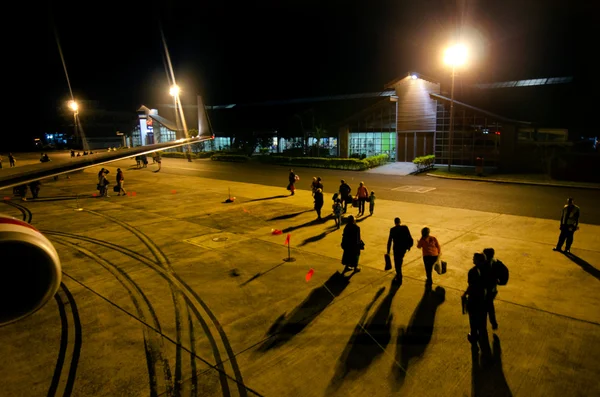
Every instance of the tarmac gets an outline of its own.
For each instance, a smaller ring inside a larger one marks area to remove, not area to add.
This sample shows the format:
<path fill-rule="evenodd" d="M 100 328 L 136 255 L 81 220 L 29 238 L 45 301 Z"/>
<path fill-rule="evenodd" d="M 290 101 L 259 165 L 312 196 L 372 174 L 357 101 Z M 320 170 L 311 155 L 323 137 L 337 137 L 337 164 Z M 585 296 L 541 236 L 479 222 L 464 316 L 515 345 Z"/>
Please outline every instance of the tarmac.
<path fill-rule="evenodd" d="M 366 248 L 360 259 L 362 272 L 341 275 L 341 234 L 332 219 L 316 223 L 310 191 L 300 190 L 291 198 L 285 188 L 152 172 L 153 166 L 143 170 L 125 170 L 127 197 L 94 198 L 96 168 L 43 184 L 39 201 L 7 200 L 0 211 L 30 221 L 56 244 L 63 264 L 63 285 L 54 300 L 22 321 L 0 328 L 0 396 L 35 396 L 48 395 L 101 396 L 192 395 L 205 396 L 387 396 L 397 394 L 416 396 L 600 396 L 600 293 L 600 226 L 581 224 L 569 256 L 552 251 L 559 233 L 558 221 L 378 199 L 374 215 L 358 218 Z M 497 255 L 510 269 L 509 284 L 500 288 L 496 304 L 499 329 L 489 336 L 495 359 L 491 365 L 482 365 L 467 341 L 468 317 L 461 313 L 460 295 L 465 290 L 473 253 L 494 246 Z M 398 215 L 416 240 L 425 224 L 439 240 L 448 269 L 445 275 L 434 274 L 433 293 L 426 290 L 421 254 L 415 246 L 404 258 L 404 284 L 399 288 L 392 286 L 393 271 L 383 271 L 388 231 Z M 230 188 L 233 202 L 225 203 Z M 290 249 L 283 243 L 289 233 Z"/>

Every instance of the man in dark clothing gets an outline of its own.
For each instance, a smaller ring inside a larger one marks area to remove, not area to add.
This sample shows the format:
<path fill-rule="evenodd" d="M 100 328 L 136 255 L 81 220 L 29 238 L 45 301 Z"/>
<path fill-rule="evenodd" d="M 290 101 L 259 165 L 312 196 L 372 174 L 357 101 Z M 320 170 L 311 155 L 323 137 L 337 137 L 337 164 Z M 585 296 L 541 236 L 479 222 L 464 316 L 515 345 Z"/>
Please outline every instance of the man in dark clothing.
<path fill-rule="evenodd" d="M 494 300 L 497 295 L 497 284 L 498 280 L 495 273 L 494 268 L 494 263 L 496 260 L 494 257 L 496 251 L 492 248 L 487 248 L 483 250 L 483 252 L 487 259 L 489 264 L 489 269 L 491 272 L 491 277 L 488 278 L 489 283 L 487 287 L 488 289 L 488 293 L 486 299 L 486 309 L 489 320 L 493 330 L 497 330 L 498 328 L 495 312 Z"/>
<path fill-rule="evenodd" d="M 570 253 L 570 248 L 573 242 L 574 232 L 578 229 L 578 225 L 580 213 L 580 210 L 578 206 L 574 205 L 573 198 L 568 198 L 568 204 L 564 206 L 561 215 L 559 231 L 561 231 L 557 245 L 553 250 L 556 251 L 562 251 L 562 247 L 566 239 L 565 253 Z"/>
<path fill-rule="evenodd" d="M 289 184 L 287 189 L 291 191 L 291 195 L 294 195 L 295 193 L 295 188 L 296 176 L 293 170 L 293 169 L 288 170 L 290 171 L 288 178 Z"/>
<path fill-rule="evenodd" d="M 322 189 L 318 188 L 315 193 L 314 198 L 314 208 L 317 213 L 318 217 L 317 220 L 321 220 L 321 210 L 324 204 L 324 199 Z"/>
<path fill-rule="evenodd" d="M 483 352 L 490 349 L 487 331 L 486 311 L 486 305 L 488 293 L 488 286 L 491 284 L 489 280 L 491 272 L 487 259 L 483 253 L 475 253 L 473 257 L 473 262 L 475 266 L 468 271 L 468 288 L 462 296 L 467 298 L 467 308 L 469 316 L 470 328 L 470 332 L 467 337 L 474 347 L 478 343 Z"/>
<path fill-rule="evenodd" d="M 394 264 L 396 272 L 395 282 L 401 285 L 402 283 L 402 269 L 403 259 L 407 250 L 410 250 L 414 243 L 413 239 L 407 226 L 401 224 L 400 218 L 396 217 L 394 220 L 395 226 L 390 229 L 387 245 L 387 255 L 390 255 L 390 250 L 393 241 L 393 248 Z"/>
<path fill-rule="evenodd" d="M 339 189 L 340 197 L 342 201 L 343 205 L 343 213 L 347 213 L 347 207 L 348 201 L 351 201 L 351 197 L 350 195 L 351 191 L 351 187 L 344 181 L 346 180 L 341 180 L 341 184 Z"/>

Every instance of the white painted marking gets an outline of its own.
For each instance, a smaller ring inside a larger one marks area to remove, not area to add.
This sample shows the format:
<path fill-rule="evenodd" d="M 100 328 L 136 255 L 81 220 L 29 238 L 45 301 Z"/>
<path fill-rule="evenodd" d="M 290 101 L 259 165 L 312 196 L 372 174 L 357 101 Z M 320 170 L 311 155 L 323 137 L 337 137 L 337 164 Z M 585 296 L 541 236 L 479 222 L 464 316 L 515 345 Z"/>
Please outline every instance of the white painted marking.
<path fill-rule="evenodd" d="M 434 187 L 416 186 L 410 185 L 404 185 L 406 186 L 401 186 L 390 190 L 397 191 L 415 193 L 426 193 L 437 189 Z"/>

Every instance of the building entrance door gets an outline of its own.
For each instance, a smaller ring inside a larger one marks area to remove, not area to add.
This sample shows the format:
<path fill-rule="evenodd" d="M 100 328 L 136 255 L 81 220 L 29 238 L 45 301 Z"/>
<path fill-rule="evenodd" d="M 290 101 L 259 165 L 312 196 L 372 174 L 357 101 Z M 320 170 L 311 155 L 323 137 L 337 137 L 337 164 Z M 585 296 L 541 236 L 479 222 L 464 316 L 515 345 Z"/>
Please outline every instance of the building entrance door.
<path fill-rule="evenodd" d="M 434 154 L 434 132 L 422 131 L 417 132 L 398 132 L 398 154 L 397 161 L 406 162 L 412 162 L 417 157 Z"/>

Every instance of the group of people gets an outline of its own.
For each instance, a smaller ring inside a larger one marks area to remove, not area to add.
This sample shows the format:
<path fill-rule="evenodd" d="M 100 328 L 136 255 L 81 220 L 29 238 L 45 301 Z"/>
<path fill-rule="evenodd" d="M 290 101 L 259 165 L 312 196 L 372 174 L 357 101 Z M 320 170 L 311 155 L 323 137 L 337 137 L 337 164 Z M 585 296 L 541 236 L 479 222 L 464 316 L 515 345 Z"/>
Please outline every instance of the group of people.
<path fill-rule="evenodd" d="M 470 332 L 466 337 L 475 347 L 478 343 L 483 348 L 490 345 L 487 341 L 487 321 L 488 315 L 493 331 L 498 328 L 495 312 L 494 301 L 497 294 L 497 286 L 502 278 L 503 270 L 507 268 L 501 262 L 494 258 L 495 252 L 493 248 L 485 248 L 482 253 L 476 253 L 473 257 L 474 266 L 468 273 L 468 287 L 463 296 L 464 305 L 469 314 Z M 390 229 L 387 245 L 387 256 L 392 251 L 396 276 L 392 281 L 398 285 L 402 285 L 402 267 L 404 256 L 413 247 L 414 242 L 409 229 L 406 225 L 402 225 L 400 218 L 396 217 L 394 221 L 395 226 Z M 349 216 L 347 225 L 344 229 L 341 246 L 343 250 L 342 261 L 344 268 L 343 273 L 351 269 L 355 272 L 361 271 L 358 265 L 361 251 L 366 247 L 361 238 L 360 228 L 356 223 L 354 216 Z M 426 284 L 430 289 L 433 282 L 432 276 L 434 265 L 441 263 L 442 250 L 439 242 L 427 226 L 421 230 L 421 236 L 417 243 L 417 248 L 421 249 L 426 279 Z M 506 278 L 508 274 L 506 269 Z"/>
<path fill-rule="evenodd" d="M 98 173 L 97 177 L 98 177 L 97 189 L 99 192 L 100 197 L 110 197 L 108 194 L 108 187 L 110 183 L 108 180 L 107 175 L 111 172 L 103 167 Z M 120 197 L 122 192 L 124 196 L 128 195 L 124 188 L 124 175 L 123 171 L 119 168 L 117 168 L 116 180 L 116 184 L 114 190 Z"/>
<path fill-rule="evenodd" d="M 77 154 L 73 149 L 70 152 L 71 158 L 77 157 L 81 157 L 82 155 L 78 150 Z M 83 154 L 83 156 L 87 156 L 88 154 L 90 155 L 94 154 L 94 152 L 90 150 L 88 153 L 88 151 L 84 151 Z"/>
<path fill-rule="evenodd" d="M 374 214 L 376 196 L 374 191 L 370 192 L 363 182 L 360 182 L 355 197 L 352 196 L 352 189 L 342 178 L 338 191 L 332 197 L 332 212 L 337 228 L 341 228 L 341 216 L 347 212 L 348 203 L 358 208 L 357 218 L 364 215 L 367 200 L 369 203 L 369 212 L 371 216 Z M 317 220 L 322 220 L 322 209 L 324 205 L 324 189 L 323 182 L 321 177 L 314 177 L 310 186 L 314 200 L 314 208 L 317 214 Z M 287 190 L 291 191 L 290 195 L 295 195 L 295 184 L 300 178 L 295 173 L 293 169 L 289 169 L 289 173 Z"/>

